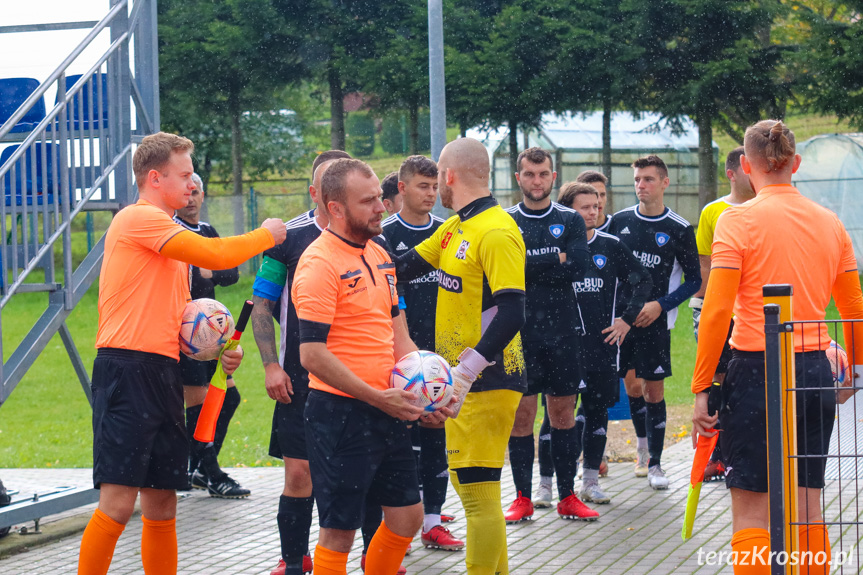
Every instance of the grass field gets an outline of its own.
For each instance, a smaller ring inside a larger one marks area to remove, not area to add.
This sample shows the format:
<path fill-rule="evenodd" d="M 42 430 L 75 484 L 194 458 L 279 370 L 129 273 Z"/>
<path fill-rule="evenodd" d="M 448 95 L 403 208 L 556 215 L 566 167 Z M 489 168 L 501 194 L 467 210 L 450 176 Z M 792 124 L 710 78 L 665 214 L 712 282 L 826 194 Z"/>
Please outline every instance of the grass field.
<path fill-rule="evenodd" d="M 90 409 L 59 336 L 55 336 L 7 401 L 0 409 L 0 467 L 88 467 L 92 463 L 91 448 Z M 263 383 L 263 370 L 252 333 L 247 333 L 242 342 L 246 352 L 246 359 L 235 377 L 244 400 L 235 416 L 221 460 L 226 465 L 270 465 L 279 463 L 266 455 L 273 404 L 266 394 Z M 673 337 L 674 377 L 667 382 L 668 401 L 672 404 L 690 404 L 689 382 L 695 350 L 689 310 L 684 303 Z M 20 294 L 3 311 L 3 347 L 6 359 L 44 308 L 45 296 L 41 294 Z M 86 366 L 90 369 L 95 355 L 94 345 L 97 326 L 97 291 L 94 285 L 74 311 L 67 322 Z M 244 276 L 237 285 L 219 290 L 218 297 L 236 313 L 251 292 L 252 277 Z"/>
<path fill-rule="evenodd" d="M 89 467 L 92 462 L 91 447 L 90 408 L 59 337 L 55 336 L 4 405 L 0 406 L 0 467 Z M 264 391 L 263 371 L 253 337 L 250 332 L 243 340 L 247 358 L 235 377 L 244 400 L 235 417 L 221 459 L 226 466 L 253 466 L 281 464 L 266 455 L 273 404 Z M 666 398 L 669 405 L 688 406 L 693 401 L 688 387 L 694 364 L 695 344 L 692 334 L 690 309 L 683 303 L 672 336 L 673 377 L 666 381 Z M 18 294 L 2 312 L 2 337 L 4 362 L 45 308 L 47 298 L 43 293 Z M 67 322 L 86 367 L 90 370 L 95 354 L 94 346 L 97 324 L 97 295 L 95 285 L 72 313 Z M 818 133 L 847 131 L 847 126 L 830 117 L 800 117 L 790 116 L 787 123 L 795 130 L 800 141 Z M 219 290 L 217 297 L 237 313 L 251 292 L 252 278 L 246 274 L 237 285 Z M 398 168 L 402 158 L 376 154 L 369 160 L 377 173 L 383 175 Z M 73 257 L 76 266 L 87 252 L 86 235 L 82 230 L 73 234 Z M 720 147 L 721 158 L 737 144 L 729 137 L 716 131 L 715 138 Z M 106 214 L 96 214 L 97 239 L 109 223 Z M 285 193 L 291 191 L 273 184 L 271 189 L 261 190 L 270 193 Z M 457 131 L 450 128 L 447 139 L 456 138 Z M 831 306 L 827 317 L 836 318 L 835 309 Z M 304 172 L 290 175 L 300 178 L 308 177 Z M 297 189 L 305 195 L 305 182 Z M 58 262 L 57 271 L 62 273 L 62 264 Z M 720 178 L 720 191 L 725 186 Z"/>

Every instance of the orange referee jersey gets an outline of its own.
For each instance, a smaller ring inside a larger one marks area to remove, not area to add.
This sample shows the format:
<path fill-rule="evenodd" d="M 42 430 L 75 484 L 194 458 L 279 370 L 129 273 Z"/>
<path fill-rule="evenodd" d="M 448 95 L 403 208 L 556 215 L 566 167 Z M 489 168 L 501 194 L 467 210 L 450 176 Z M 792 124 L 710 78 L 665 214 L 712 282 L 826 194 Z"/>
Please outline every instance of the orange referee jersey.
<path fill-rule="evenodd" d="M 144 200 L 140 201 L 119 211 L 112 221 L 105 238 L 105 248 L 99 284 L 99 324 L 96 343 L 97 348 L 107 347 L 143 351 L 179 359 L 179 334 L 183 309 L 190 296 L 189 265 L 163 256 L 159 252 L 168 240 L 184 230 L 163 210 Z"/>
<path fill-rule="evenodd" d="M 762 188 L 755 198 L 742 205 L 729 207 L 719 218 L 714 238 L 711 266 L 716 272 L 733 271 L 732 275 L 719 273 L 716 283 L 711 272 L 702 319 L 702 325 L 692 389 L 695 393 L 710 385 L 728 324 L 726 318 L 720 318 L 713 312 L 736 294 L 733 306 L 735 321 L 730 343 L 733 349 L 745 351 L 764 351 L 765 343 L 762 287 L 766 284 L 791 284 L 793 288 L 793 320 L 823 320 L 832 294 L 844 319 L 863 317 L 863 306 L 855 256 L 849 235 L 836 215 L 801 194 L 791 185 L 773 185 Z M 828 348 L 830 340 L 826 323 L 795 325 L 795 350 L 801 352 Z M 719 285 L 723 278 L 732 277 L 739 272 L 739 286 Z M 863 337 L 854 337 L 858 347 L 863 346 Z M 713 322 L 723 319 L 725 327 Z M 709 328 L 705 334 L 705 318 Z"/>
<path fill-rule="evenodd" d="M 389 388 L 389 375 L 395 363 L 393 342 L 394 338 L 392 319 L 398 312 L 395 267 L 387 252 L 373 241 L 369 241 L 363 246 L 342 239 L 328 229 L 305 250 L 300 259 L 294 277 L 291 295 L 299 320 L 309 321 L 330 326 L 326 346 L 343 364 L 368 385 L 381 390 Z M 309 387 L 338 395 L 351 396 L 326 384 L 311 372 Z"/>

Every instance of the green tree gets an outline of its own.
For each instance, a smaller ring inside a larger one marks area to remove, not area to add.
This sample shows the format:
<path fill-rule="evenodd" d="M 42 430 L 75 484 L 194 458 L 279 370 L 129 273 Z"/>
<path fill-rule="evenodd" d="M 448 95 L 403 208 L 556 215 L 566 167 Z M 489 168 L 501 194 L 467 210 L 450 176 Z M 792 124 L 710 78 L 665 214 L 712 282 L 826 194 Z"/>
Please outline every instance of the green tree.
<path fill-rule="evenodd" d="M 388 27 L 404 19 L 407 13 L 407 0 L 392 0 L 384 3 L 372 0 L 280 0 L 280 13 L 304 32 L 302 51 L 308 64 L 321 84 L 327 86 L 330 102 L 331 130 L 331 148 L 345 150 L 345 115 L 343 101 L 345 93 L 363 88 L 362 73 L 363 63 L 380 55 L 379 50 L 381 39 L 386 36 Z"/>
<path fill-rule="evenodd" d="M 643 85 L 649 69 L 644 58 L 645 49 L 633 32 L 639 29 L 639 3 L 632 0 L 587 0 L 567 4 L 565 8 L 568 28 L 561 38 L 561 47 L 547 77 L 555 89 L 555 111 L 603 110 L 602 169 L 611 184 L 611 115 L 614 110 L 622 109 L 636 112 L 644 109 Z M 608 211 L 614 210 L 610 193 Z"/>
<path fill-rule="evenodd" d="M 420 109 L 429 103 L 428 39 L 427 5 L 425 1 L 411 0 L 404 5 L 405 16 L 398 20 L 387 19 L 383 25 L 384 33 L 380 37 L 376 57 L 365 60 L 362 67 L 364 90 L 375 95 L 380 109 L 387 111 L 406 110 L 408 123 L 408 153 L 417 154 L 420 149 Z"/>
<path fill-rule="evenodd" d="M 517 0 L 505 4 L 497 13 L 491 14 L 497 6 L 478 3 L 464 13 L 467 19 L 472 12 L 475 19 L 461 23 L 476 35 L 468 42 L 460 41 L 460 50 L 449 58 L 455 68 L 454 73 L 447 72 L 447 84 L 455 75 L 458 94 L 455 98 L 456 116 L 461 121 L 466 119 L 492 127 L 507 125 L 509 129 L 510 164 L 514 172 L 520 145 L 517 136 L 518 128 L 525 131 L 538 127 L 543 113 L 552 110 L 555 93 L 554 84 L 548 80 L 550 65 L 560 50 L 559 37 L 567 30 L 565 1 L 548 1 L 541 3 L 524 0 Z M 465 30 L 459 29 L 454 32 L 463 36 Z M 511 185 L 517 187 L 513 174 Z"/>
<path fill-rule="evenodd" d="M 804 71 L 804 85 L 801 91 L 812 108 L 821 113 L 835 113 L 839 118 L 849 120 L 856 129 L 863 129 L 863 0 L 840 2 L 802 2 L 795 5 L 802 23 L 808 26 L 810 33 L 804 40 L 797 62 Z"/>
<path fill-rule="evenodd" d="M 652 72 L 645 86 L 648 101 L 655 109 L 669 116 L 690 115 L 699 128 L 699 200 L 702 207 L 716 197 L 717 171 L 712 149 L 713 127 L 716 122 L 730 133 L 739 135 L 745 126 L 759 119 L 765 111 L 783 114 L 784 103 L 790 96 L 791 85 L 778 72 L 788 52 L 787 47 L 773 43 L 770 36 L 773 21 L 784 9 L 778 1 L 714 0 L 662 0 L 644 4 L 643 33 L 639 39 Z"/>
<path fill-rule="evenodd" d="M 244 164 L 243 117 L 244 112 L 267 112 L 278 109 L 278 89 L 305 74 L 298 29 L 283 17 L 283 4 L 292 4 L 286 0 L 164 0 L 159 3 L 160 73 L 160 91 L 165 125 L 182 133 L 213 138 L 202 148 L 213 152 L 224 143 L 224 133 L 230 134 L 231 158 L 235 215 L 234 233 L 242 233 L 244 228 L 242 186 Z"/>

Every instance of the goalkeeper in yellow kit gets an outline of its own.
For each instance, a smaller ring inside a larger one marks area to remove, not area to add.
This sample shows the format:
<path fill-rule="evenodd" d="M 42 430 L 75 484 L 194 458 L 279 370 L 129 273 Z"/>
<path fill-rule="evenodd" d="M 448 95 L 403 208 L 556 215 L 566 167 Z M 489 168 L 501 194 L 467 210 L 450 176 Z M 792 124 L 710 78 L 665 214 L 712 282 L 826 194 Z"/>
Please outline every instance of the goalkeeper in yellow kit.
<path fill-rule="evenodd" d="M 500 207 L 489 191 L 489 159 L 484 146 L 474 139 L 461 138 L 448 144 L 440 155 L 438 183 L 442 204 L 458 213 L 441 225 L 433 235 L 397 260 L 399 279 L 405 281 L 426 274 L 433 268 L 440 270 L 436 317 L 436 351 L 454 365 L 453 376 L 460 402 L 460 414 L 446 423 L 447 447 L 451 480 L 462 502 L 467 522 L 466 563 L 469 575 L 508 574 L 505 522 L 500 504 L 501 496 L 500 478 L 507 444 L 520 398 L 526 387 L 523 356 L 519 331 L 524 322 L 525 292 L 525 246 L 515 221 Z"/>

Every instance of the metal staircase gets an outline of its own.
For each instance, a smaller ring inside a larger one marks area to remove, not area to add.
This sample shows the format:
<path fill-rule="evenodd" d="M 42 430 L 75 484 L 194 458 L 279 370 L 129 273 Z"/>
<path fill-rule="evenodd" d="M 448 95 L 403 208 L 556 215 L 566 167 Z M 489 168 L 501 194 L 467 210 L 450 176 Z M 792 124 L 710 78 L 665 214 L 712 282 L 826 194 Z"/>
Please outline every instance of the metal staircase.
<path fill-rule="evenodd" d="M 116 212 L 136 199 L 131 164 L 133 148 L 144 136 L 160 130 L 156 0 L 105 0 L 108 12 L 99 22 L 68 22 L 0 27 L 0 33 L 40 32 L 49 43 L 51 30 L 88 29 L 86 37 L 14 112 L 0 125 L 0 144 L 18 144 L 12 152 L 7 145 L 0 160 L 0 309 L 5 309 L 18 293 L 44 292 L 47 296 L 46 308 L 5 362 L 0 362 L 0 409 L 55 333 L 59 333 L 88 400 L 92 401 L 88 371 L 82 362 L 65 320 L 98 276 L 103 254 L 104 238 L 97 243 L 76 267 L 72 261 L 72 224 L 81 222 L 86 212 L 101 211 Z M 32 514 L 20 508 L 27 502 L 0 509 L 0 529 L 27 518 L 33 519 L 96 500 L 96 491 L 88 489 L 53 498 L 50 505 L 33 506 Z M 100 35 L 110 35 L 110 45 L 103 53 L 82 64 L 82 56 Z M 44 98 L 56 89 L 55 103 L 45 114 Z M 70 67 L 88 70 L 79 76 L 69 76 Z M 0 337 L 0 359 L 4 357 Z"/>

